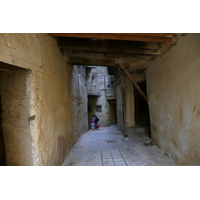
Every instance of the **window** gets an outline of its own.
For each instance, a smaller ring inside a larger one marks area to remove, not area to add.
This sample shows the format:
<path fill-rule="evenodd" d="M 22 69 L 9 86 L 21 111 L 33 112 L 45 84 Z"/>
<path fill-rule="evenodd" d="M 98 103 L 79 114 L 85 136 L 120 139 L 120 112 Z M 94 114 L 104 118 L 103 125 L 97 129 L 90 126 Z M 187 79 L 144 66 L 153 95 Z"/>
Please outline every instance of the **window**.
<path fill-rule="evenodd" d="M 102 112 L 102 108 L 101 105 L 97 105 L 96 108 L 96 112 Z"/>

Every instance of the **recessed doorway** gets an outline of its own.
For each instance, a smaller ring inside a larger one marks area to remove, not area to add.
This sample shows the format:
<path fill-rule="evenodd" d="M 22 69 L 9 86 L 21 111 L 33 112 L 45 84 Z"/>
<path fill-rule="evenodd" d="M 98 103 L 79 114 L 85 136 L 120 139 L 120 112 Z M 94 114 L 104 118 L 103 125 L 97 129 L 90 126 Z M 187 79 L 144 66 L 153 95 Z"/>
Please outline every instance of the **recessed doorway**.
<path fill-rule="evenodd" d="M 32 94 L 31 96 L 32 88 L 32 73 L 31 71 L 1 62 L 0 63 L 0 112 L 0 151 L 1 149 L 0 158 L 1 166 L 33 166 L 32 147 L 32 138 L 30 130 L 30 119 L 34 118 L 30 116 L 31 102 Z"/>

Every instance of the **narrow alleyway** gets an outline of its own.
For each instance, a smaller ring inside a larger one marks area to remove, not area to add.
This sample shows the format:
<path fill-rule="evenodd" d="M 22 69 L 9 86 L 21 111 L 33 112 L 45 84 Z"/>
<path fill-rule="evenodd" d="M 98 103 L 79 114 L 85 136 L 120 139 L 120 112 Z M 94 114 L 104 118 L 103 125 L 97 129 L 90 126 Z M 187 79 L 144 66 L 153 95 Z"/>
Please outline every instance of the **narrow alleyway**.
<path fill-rule="evenodd" d="M 79 139 L 75 144 L 71 150 L 69 154 L 65 159 L 62 166 L 176 166 L 176 164 L 160 149 L 155 145 L 152 142 L 149 138 L 145 133 L 140 131 L 136 132 L 132 135 L 125 139 L 120 131 L 118 130 L 116 125 L 113 125 L 109 127 L 102 127 L 98 130 L 94 131 L 90 130 L 84 134 Z"/>

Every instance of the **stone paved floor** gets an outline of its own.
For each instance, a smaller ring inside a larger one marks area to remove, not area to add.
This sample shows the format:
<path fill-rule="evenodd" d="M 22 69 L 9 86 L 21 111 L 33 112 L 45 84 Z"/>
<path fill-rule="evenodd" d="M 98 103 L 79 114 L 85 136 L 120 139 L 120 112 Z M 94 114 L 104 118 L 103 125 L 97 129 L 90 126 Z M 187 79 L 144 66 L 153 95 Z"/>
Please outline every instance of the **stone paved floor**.
<path fill-rule="evenodd" d="M 65 159 L 62 166 L 176 166 L 172 159 L 171 159 L 160 149 L 155 145 L 154 145 L 150 139 L 144 132 L 138 131 L 131 135 L 126 139 L 124 138 L 122 134 L 117 128 L 118 127 L 114 125 L 109 127 L 102 127 L 98 130 L 91 130 L 81 136 L 75 144 L 71 150 L 69 154 Z"/>

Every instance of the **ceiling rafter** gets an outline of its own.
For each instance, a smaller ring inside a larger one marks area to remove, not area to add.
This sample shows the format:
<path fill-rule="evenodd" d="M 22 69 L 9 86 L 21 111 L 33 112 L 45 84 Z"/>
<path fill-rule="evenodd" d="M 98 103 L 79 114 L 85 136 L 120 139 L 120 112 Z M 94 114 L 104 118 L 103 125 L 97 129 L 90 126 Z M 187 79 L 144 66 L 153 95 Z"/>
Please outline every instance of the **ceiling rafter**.
<path fill-rule="evenodd" d="M 170 37 L 174 36 L 178 36 L 180 34 L 178 33 L 111 33 L 114 34 L 119 34 L 128 35 L 143 36 L 158 36 L 167 37 L 165 36 L 169 37 L 172 36 Z"/>
<path fill-rule="evenodd" d="M 83 38 L 59 37 L 57 40 L 58 46 L 59 48 L 69 52 L 82 52 L 80 51 L 85 52 L 93 54 L 94 53 L 101 53 L 122 54 L 143 55 L 158 55 L 160 54 L 159 49 L 161 45 L 156 44 L 158 43 L 137 42 L 133 41 L 129 41 L 103 40 L 94 40 Z"/>
<path fill-rule="evenodd" d="M 185 34 L 179 33 L 49 33 L 50 36 L 55 37 L 58 46 L 63 54 L 65 54 L 68 62 L 74 64 L 92 65 L 111 66 L 119 66 L 118 59 L 120 59 L 121 63 L 125 66 L 130 73 L 138 71 L 145 70 L 148 62 L 155 59 L 160 56 L 174 45 L 178 42 L 177 41 Z"/>
<path fill-rule="evenodd" d="M 158 36 L 154 34 L 153 35 L 149 34 L 125 34 L 107 33 L 50 33 L 48 34 L 52 36 L 65 37 L 69 37 L 86 38 L 101 39 L 116 40 L 120 40 L 137 41 L 152 42 L 163 43 L 167 45 L 169 45 L 173 44 L 173 37 L 167 37 L 165 33 L 162 37 L 161 35 Z"/>

